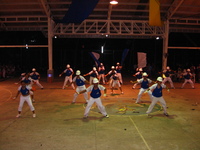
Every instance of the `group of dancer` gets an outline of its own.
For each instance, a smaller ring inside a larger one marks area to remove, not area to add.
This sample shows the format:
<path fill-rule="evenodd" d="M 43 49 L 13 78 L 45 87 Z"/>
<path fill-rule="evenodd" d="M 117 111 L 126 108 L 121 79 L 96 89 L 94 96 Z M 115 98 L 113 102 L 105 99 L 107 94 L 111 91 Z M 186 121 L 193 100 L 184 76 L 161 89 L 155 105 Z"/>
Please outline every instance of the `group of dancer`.
<path fill-rule="evenodd" d="M 99 84 L 101 80 L 104 85 L 106 82 L 106 76 L 110 76 L 109 84 L 111 88 L 111 94 L 113 94 L 114 87 L 117 85 L 121 92 L 121 94 L 124 94 L 121 87 L 123 83 L 121 72 L 122 67 L 118 62 L 116 66 L 112 66 L 110 71 L 105 75 L 105 68 L 102 62 L 97 70 L 95 66 L 90 72 L 82 76 L 80 70 L 76 71 L 74 78 L 72 78 L 74 72 L 72 68 L 71 68 L 69 64 L 67 65 L 65 70 L 59 75 L 60 77 L 65 73 L 65 79 L 62 88 L 63 90 L 67 86 L 71 86 L 75 91 L 73 99 L 72 104 L 76 103 L 76 100 L 79 94 L 83 94 L 84 96 L 85 102 L 87 105 L 85 109 L 84 118 L 87 118 L 92 105 L 95 102 L 102 115 L 108 118 L 109 116 L 106 111 L 101 101 L 101 91 L 104 91 L 104 96 L 107 96 L 107 90 L 104 86 Z M 166 103 L 162 95 L 162 89 L 167 88 L 165 84 L 168 81 L 170 84 L 171 88 L 175 88 L 170 76 L 171 74 L 169 66 L 165 69 L 167 70 L 163 70 L 163 75 L 158 77 L 152 86 L 149 85 L 154 81 L 148 78 L 148 74 L 141 69 L 143 68 L 139 68 L 137 73 L 132 76 L 137 77 L 137 81 L 133 82 L 133 90 L 139 83 L 141 86 L 135 103 L 141 103 L 140 99 L 143 93 L 148 93 L 149 97 L 150 97 L 151 103 L 147 111 L 145 112 L 149 115 L 157 102 L 160 102 L 162 106 L 164 111 L 164 115 L 168 116 L 167 110 Z M 22 74 L 22 78 L 20 80 L 21 84 L 18 89 L 16 96 L 12 99 L 16 99 L 21 92 L 19 107 L 18 108 L 18 113 L 16 117 L 20 117 L 23 105 L 25 101 L 29 104 L 30 109 L 33 113 L 33 117 L 36 117 L 35 110 L 34 106 L 33 106 L 32 102 L 34 102 L 33 96 L 34 90 L 32 86 L 35 82 L 43 90 L 43 86 L 39 83 L 40 75 L 34 67 L 31 74 Z M 191 84 L 192 88 L 194 88 L 194 84 L 191 79 L 192 74 L 191 74 L 189 69 L 186 70 L 188 71 L 184 74 L 185 80 L 181 88 L 188 82 Z M 87 76 L 90 75 L 90 79 L 89 82 L 84 77 Z M 90 85 L 87 89 L 85 83 L 90 83 Z M 88 98 L 88 92 L 90 92 L 90 98 Z M 74 88 L 76 83 L 76 89 Z M 69 84 L 66 83 L 69 81 Z"/>

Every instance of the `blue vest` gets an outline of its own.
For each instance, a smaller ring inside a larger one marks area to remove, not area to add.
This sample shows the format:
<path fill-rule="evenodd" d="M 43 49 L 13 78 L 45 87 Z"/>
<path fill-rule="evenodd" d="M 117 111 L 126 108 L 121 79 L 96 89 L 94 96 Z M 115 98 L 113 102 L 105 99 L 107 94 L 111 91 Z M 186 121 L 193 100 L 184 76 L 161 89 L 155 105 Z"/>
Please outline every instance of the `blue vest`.
<path fill-rule="evenodd" d="M 84 81 L 80 79 L 76 78 L 76 85 L 79 86 L 85 85 Z"/>
<path fill-rule="evenodd" d="M 137 75 L 136 76 L 137 79 L 141 79 L 142 77 L 142 73 L 140 73 Z"/>
<path fill-rule="evenodd" d="M 188 72 L 185 76 L 184 74 L 184 78 L 187 79 L 191 79 L 191 76 Z"/>
<path fill-rule="evenodd" d="M 21 87 L 20 91 L 22 95 L 26 95 L 29 94 L 29 90 L 27 88 L 23 89 Z"/>
<path fill-rule="evenodd" d="M 167 71 L 164 73 L 166 77 L 169 77 L 170 75 L 170 71 Z"/>
<path fill-rule="evenodd" d="M 96 77 L 97 77 L 96 72 L 92 71 L 94 72 L 89 76 Z"/>
<path fill-rule="evenodd" d="M 38 75 L 34 73 L 31 75 L 31 77 L 32 79 L 37 80 L 38 80 L 39 75 Z"/>
<path fill-rule="evenodd" d="M 148 80 L 144 81 L 144 79 L 141 84 L 141 88 L 142 88 L 146 89 L 150 87 L 149 86 Z"/>
<path fill-rule="evenodd" d="M 24 79 L 23 81 L 27 84 L 28 84 L 32 81 L 29 79 Z"/>
<path fill-rule="evenodd" d="M 105 72 L 105 70 L 101 69 L 100 68 L 99 74 L 104 74 Z"/>
<path fill-rule="evenodd" d="M 162 87 L 158 88 L 157 86 L 152 93 L 153 96 L 156 97 L 161 97 L 162 95 Z"/>
<path fill-rule="evenodd" d="M 73 72 L 69 69 L 68 68 L 65 74 L 66 76 L 70 76 L 72 73 Z"/>
<path fill-rule="evenodd" d="M 91 97 L 94 98 L 99 98 L 101 96 L 101 92 L 99 88 L 95 90 L 94 88 L 93 88 L 90 94 Z"/>
<path fill-rule="evenodd" d="M 118 72 L 116 73 L 121 73 L 121 69 L 119 68 L 115 70 Z"/>

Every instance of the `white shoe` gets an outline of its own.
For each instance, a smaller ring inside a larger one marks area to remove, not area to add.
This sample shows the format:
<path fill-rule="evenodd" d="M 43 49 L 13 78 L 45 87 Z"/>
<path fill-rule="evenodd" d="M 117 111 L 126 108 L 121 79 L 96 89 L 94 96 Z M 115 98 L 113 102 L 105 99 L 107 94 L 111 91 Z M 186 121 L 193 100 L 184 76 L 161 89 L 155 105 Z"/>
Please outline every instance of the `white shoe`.
<path fill-rule="evenodd" d="M 36 116 L 36 114 L 33 114 L 33 118 L 37 117 Z"/>
<path fill-rule="evenodd" d="M 107 118 L 109 118 L 109 115 L 104 116 Z"/>
<path fill-rule="evenodd" d="M 21 115 L 22 114 L 17 114 L 16 118 L 17 117 L 18 119 Z"/>

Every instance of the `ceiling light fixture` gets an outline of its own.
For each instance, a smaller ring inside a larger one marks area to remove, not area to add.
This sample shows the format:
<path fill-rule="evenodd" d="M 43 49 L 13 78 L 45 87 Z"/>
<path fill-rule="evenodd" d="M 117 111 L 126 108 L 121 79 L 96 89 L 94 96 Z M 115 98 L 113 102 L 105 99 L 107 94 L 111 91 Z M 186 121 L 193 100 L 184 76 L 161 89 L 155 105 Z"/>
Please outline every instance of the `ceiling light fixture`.
<path fill-rule="evenodd" d="M 116 0 L 110 0 L 110 4 L 114 5 L 118 4 L 118 1 Z"/>

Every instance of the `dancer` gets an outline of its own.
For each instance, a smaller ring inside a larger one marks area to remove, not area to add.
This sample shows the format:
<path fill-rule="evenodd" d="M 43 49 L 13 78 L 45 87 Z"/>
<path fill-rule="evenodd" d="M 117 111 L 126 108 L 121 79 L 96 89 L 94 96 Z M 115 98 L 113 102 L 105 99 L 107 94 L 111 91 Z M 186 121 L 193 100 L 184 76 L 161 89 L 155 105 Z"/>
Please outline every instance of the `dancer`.
<path fill-rule="evenodd" d="M 89 80 L 90 86 L 92 83 L 93 79 L 98 77 L 98 73 L 96 67 L 93 67 L 93 70 L 88 73 L 83 75 L 83 76 L 87 76 L 90 75 L 90 79 Z"/>
<path fill-rule="evenodd" d="M 100 83 L 101 79 L 102 79 L 103 84 L 105 84 L 105 68 L 103 64 L 104 63 L 100 63 L 100 65 L 98 69 L 98 72 L 99 76 L 98 77 Z"/>
<path fill-rule="evenodd" d="M 34 67 L 32 70 L 32 73 L 30 73 L 30 77 L 32 78 L 34 83 L 38 85 L 36 86 L 39 86 L 42 90 L 44 87 L 40 84 L 39 79 L 40 79 L 40 75 L 37 71 L 36 73 L 36 69 Z"/>
<path fill-rule="evenodd" d="M 121 94 L 124 94 L 122 90 L 119 78 L 117 74 L 114 74 L 111 76 L 112 82 L 111 94 L 115 93 L 114 92 L 114 88 L 117 84 L 121 92 Z"/>
<path fill-rule="evenodd" d="M 21 116 L 21 114 L 24 102 L 26 101 L 27 102 L 29 106 L 31 111 L 32 111 L 34 119 L 36 117 L 35 110 L 34 106 L 33 105 L 30 97 L 30 93 L 31 89 L 30 86 L 26 86 L 28 85 L 24 82 L 26 81 L 21 81 L 21 86 L 19 86 L 18 91 L 15 97 L 12 98 L 15 99 L 16 99 L 21 92 L 19 107 L 18 108 L 18 113 L 16 117 L 17 117 L 17 118 Z"/>
<path fill-rule="evenodd" d="M 122 75 L 121 73 L 122 67 L 119 62 L 117 62 L 116 69 L 117 75 L 119 79 L 120 84 L 123 84 Z"/>
<path fill-rule="evenodd" d="M 187 71 L 183 73 L 183 76 L 185 80 L 181 87 L 182 89 L 188 81 L 188 84 L 189 82 L 191 86 L 194 90 L 194 84 L 192 80 L 190 79 L 193 77 L 191 71 L 190 73 L 190 69 L 187 69 Z"/>
<path fill-rule="evenodd" d="M 164 83 L 168 81 L 170 84 L 171 88 L 172 88 L 176 89 L 175 88 L 173 84 L 173 82 L 171 78 L 171 77 L 173 73 L 170 69 L 170 68 L 171 67 L 167 66 L 166 70 L 163 71 L 163 75 L 164 81 L 163 79 L 163 84 L 166 84 Z"/>
<path fill-rule="evenodd" d="M 76 75 L 73 79 L 73 83 L 76 83 L 77 87 L 76 88 L 76 92 L 74 93 L 74 97 L 72 103 L 73 105 L 76 101 L 77 97 L 79 93 L 80 92 L 84 90 L 86 90 L 86 86 L 85 85 L 86 80 L 82 75 L 81 77 L 81 73 L 80 70 L 77 70 L 76 73 Z M 83 94 L 87 104 L 88 101 L 88 96 L 87 92 L 84 92 Z"/>
<path fill-rule="evenodd" d="M 145 71 L 142 75 L 144 77 L 137 82 L 142 85 L 141 86 L 139 93 L 138 92 L 138 96 L 137 99 L 135 103 L 139 103 L 140 101 L 140 99 L 143 93 L 146 92 L 149 87 L 149 84 L 153 81 L 151 80 L 148 78 L 147 79 L 148 75 Z M 151 91 L 148 91 L 148 94 L 151 100 L 152 97 L 152 95 Z"/>
<path fill-rule="evenodd" d="M 143 69 L 141 68 L 138 69 L 137 67 L 138 72 L 137 72 L 132 76 L 135 76 L 137 78 L 136 82 L 133 86 L 132 89 L 135 89 L 137 85 L 139 80 L 142 79 Z"/>
<path fill-rule="evenodd" d="M 112 87 L 113 80 L 112 77 L 114 74 L 118 74 L 117 73 L 114 66 L 112 66 L 110 71 L 105 75 L 105 77 L 109 75 L 110 75 L 109 86 L 109 87 L 113 88 Z"/>
<path fill-rule="evenodd" d="M 61 77 L 63 73 L 64 75 L 65 73 L 65 78 L 64 83 L 62 89 L 65 89 L 66 85 L 68 81 L 71 83 L 72 88 L 75 89 L 74 84 L 70 82 L 73 82 L 72 81 L 72 77 L 74 73 L 73 69 L 69 67 L 71 66 L 68 64 L 67 63 L 66 69 L 58 76 Z"/>
<path fill-rule="evenodd" d="M 104 106 L 103 105 L 100 96 L 101 98 L 101 90 L 105 91 L 104 92 L 104 96 L 106 96 L 106 88 L 104 86 L 100 85 L 98 80 L 99 79 L 95 78 L 93 80 L 93 85 L 91 85 L 85 90 L 80 92 L 79 94 L 83 93 L 87 91 L 87 92 L 91 92 L 90 94 L 90 98 L 88 103 L 85 109 L 84 115 L 84 119 L 86 119 L 88 117 L 89 113 L 90 110 L 94 102 L 95 102 L 98 108 L 102 114 L 104 116 L 108 118 L 109 116 L 106 111 Z"/>
<path fill-rule="evenodd" d="M 162 95 L 162 89 L 167 87 L 166 86 L 166 85 L 163 84 L 162 81 L 163 83 L 162 77 L 158 77 L 156 82 L 158 82 L 154 84 L 148 89 L 152 91 L 152 101 L 147 111 L 146 112 L 148 116 L 149 116 L 149 115 L 157 102 L 160 102 L 162 106 L 164 111 L 164 115 L 168 116 L 167 110 L 166 103 Z"/>

